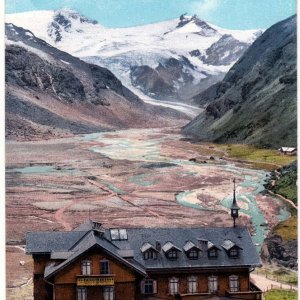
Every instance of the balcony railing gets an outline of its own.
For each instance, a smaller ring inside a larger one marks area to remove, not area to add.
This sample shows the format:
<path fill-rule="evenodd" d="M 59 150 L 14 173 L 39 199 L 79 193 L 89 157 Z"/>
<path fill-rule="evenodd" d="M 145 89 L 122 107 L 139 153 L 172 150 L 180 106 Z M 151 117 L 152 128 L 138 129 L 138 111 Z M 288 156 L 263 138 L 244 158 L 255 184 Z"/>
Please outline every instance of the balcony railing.
<path fill-rule="evenodd" d="M 248 291 L 244 291 L 234 292 L 228 291 L 226 292 L 227 296 L 231 297 L 232 298 L 238 298 L 253 300 L 261 300 L 262 298 L 262 292 L 257 286 L 250 282 L 250 290 Z"/>
<path fill-rule="evenodd" d="M 209 293 L 189 293 L 187 294 L 180 294 L 181 298 L 181 299 L 190 300 L 197 300 L 206 298 L 212 295 Z"/>
<path fill-rule="evenodd" d="M 114 285 L 114 274 L 106 274 L 104 275 L 78 275 L 77 278 L 77 286 L 110 286 Z"/>

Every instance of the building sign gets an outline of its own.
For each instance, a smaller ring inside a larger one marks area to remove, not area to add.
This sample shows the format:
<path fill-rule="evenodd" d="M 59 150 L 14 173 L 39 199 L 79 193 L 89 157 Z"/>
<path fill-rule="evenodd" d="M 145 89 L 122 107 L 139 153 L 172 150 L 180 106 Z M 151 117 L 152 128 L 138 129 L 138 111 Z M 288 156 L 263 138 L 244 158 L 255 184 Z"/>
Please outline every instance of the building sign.
<path fill-rule="evenodd" d="M 103 286 L 114 285 L 114 278 L 112 277 L 84 277 L 80 278 L 77 278 L 77 285 L 80 286 Z"/>

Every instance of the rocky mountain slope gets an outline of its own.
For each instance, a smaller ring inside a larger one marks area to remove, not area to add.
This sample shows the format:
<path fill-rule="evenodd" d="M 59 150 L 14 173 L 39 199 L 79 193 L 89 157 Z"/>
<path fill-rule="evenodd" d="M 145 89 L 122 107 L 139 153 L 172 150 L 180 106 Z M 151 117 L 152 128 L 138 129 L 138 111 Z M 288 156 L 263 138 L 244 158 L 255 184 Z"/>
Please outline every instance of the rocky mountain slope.
<path fill-rule="evenodd" d="M 269 262 L 274 262 L 279 265 L 296 270 L 298 269 L 298 254 L 297 247 L 298 249 L 297 232 L 297 216 L 292 216 L 291 218 L 285 221 L 281 222 L 271 230 L 264 242 L 261 253 L 261 257 L 264 261 Z"/>
<path fill-rule="evenodd" d="M 77 133 L 83 133 L 114 129 L 133 127 L 154 127 L 163 124 L 172 124 L 184 116 L 172 110 L 146 104 L 128 89 L 107 69 L 94 65 L 86 63 L 74 57 L 51 46 L 44 41 L 35 37 L 31 31 L 7 23 L 5 34 L 6 43 L 5 56 L 5 64 L 6 100 L 5 104 L 6 116 L 6 138 L 27 139 Z"/>
<path fill-rule="evenodd" d="M 38 37 L 58 48 L 91 63 L 105 67 L 112 71 L 126 86 L 133 90 L 138 89 L 146 95 L 155 99 L 166 100 L 178 100 L 185 101 L 209 86 L 221 80 L 232 65 L 237 61 L 250 45 L 262 32 L 261 30 L 253 30 L 243 31 L 223 29 L 203 21 L 196 16 L 181 15 L 179 19 L 129 28 L 106 28 L 72 10 L 65 9 L 56 11 L 36 11 L 9 15 L 5 16 L 7 21 L 30 30 Z"/>
<path fill-rule="evenodd" d="M 253 144 L 264 147 L 296 146 L 296 133 L 297 129 L 296 110 L 296 17 L 293 16 L 274 25 L 263 33 L 249 48 L 236 64 L 232 67 L 222 81 L 214 85 L 193 99 L 197 102 L 202 103 L 208 102 L 207 109 L 182 129 L 184 133 L 195 137 L 201 140 L 230 143 L 242 143 Z"/>
<path fill-rule="evenodd" d="M 294 161 L 294 162 L 275 171 L 271 172 L 270 177 L 268 181 L 265 186 L 268 189 L 277 194 L 281 195 L 286 198 L 292 201 L 297 205 L 297 161 Z"/>

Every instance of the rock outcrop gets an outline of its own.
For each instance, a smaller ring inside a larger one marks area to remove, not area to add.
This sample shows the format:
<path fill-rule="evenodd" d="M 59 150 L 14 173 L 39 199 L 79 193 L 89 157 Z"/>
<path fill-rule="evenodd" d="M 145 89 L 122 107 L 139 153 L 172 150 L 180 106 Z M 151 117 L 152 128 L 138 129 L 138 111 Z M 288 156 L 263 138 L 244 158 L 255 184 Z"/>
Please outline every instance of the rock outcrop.
<path fill-rule="evenodd" d="M 293 16 L 274 25 L 263 33 L 248 49 L 235 65 L 230 69 L 223 80 L 197 96 L 194 101 L 202 104 L 207 103 L 206 110 L 183 128 L 183 132 L 200 140 L 227 143 L 243 143 L 252 144 L 262 147 L 279 147 L 283 145 L 296 146 L 297 129 L 296 108 L 296 85 L 297 80 L 296 65 L 296 17 Z"/>
<path fill-rule="evenodd" d="M 292 240 L 284 241 L 282 237 L 276 234 L 272 234 L 265 239 L 261 254 L 262 259 L 267 262 L 274 262 L 282 266 L 296 270 L 297 270 L 298 266 L 298 262 L 297 249 L 298 245 L 297 240 Z"/>

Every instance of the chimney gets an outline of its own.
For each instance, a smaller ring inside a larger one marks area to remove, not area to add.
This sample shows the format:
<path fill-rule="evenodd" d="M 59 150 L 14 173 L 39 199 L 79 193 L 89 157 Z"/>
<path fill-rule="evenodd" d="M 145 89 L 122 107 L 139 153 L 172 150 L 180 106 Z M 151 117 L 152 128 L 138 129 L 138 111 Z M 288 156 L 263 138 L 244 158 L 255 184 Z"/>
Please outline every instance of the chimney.
<path fill-rule="evenodd" d="M 208 240 L 203 239 L 199 239 L 199 246 L 203 252 L 207 251 L 208 241 Z"/>
<path fill-rule="evenodd" d="M 160 241 L 156 241 L 156 250 L 160 252 L 161 250 L 161 245 Z"/>
<path fill-rule="evenodd" d="M 101 223 L 93 222 L 92 221 L 93 226 L 92 227 L 93 232 L 100 235 L 102 237 L 104 234 L 105 233 L 105 229 L 103 227 Z"/>

